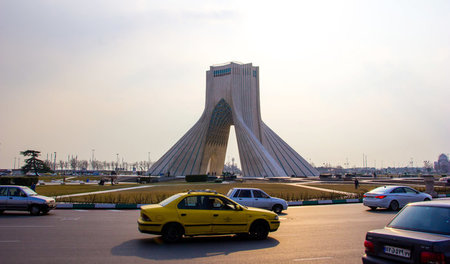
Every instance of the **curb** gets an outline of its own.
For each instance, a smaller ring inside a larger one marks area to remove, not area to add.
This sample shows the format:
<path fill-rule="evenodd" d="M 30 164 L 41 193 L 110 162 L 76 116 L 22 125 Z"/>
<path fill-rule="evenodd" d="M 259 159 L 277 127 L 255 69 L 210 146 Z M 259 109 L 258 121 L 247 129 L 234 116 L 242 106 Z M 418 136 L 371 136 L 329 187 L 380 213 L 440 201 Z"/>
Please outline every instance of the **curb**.
<path fill-rule="evenodd" d="M 76 204 L 68 203 L 57 203 L 55 210 L 56 209 L 118 209 L 122 210 L 133 209 L 140 209 L 140 207 L 148 204 L 110 204 L 100 203 L 90 204 L 86 204 L 74 203 Z M 288 206 L 301 206 L 320 205 L 341 204 L 358 203 L 362 203 L 363 199 L 340 199 L 336 200 L 325 200 L 303 201 L 292 201 L 288 202 Z M 450 197 L 450 194 L 439 194 L 438 198 Z"/>
<path fill-rule="evenodd" d="M 337 200 L 325 200 L 305 201 L 294 201 L 288 202 L 288 205 L 291 206 L 300 206 L 319 205 L 339 204 L 356 203 L 362 203 L 362 199 L 339 199 Z"/>
<path fill-rule="evenodd" d="M 140 209 L 141 205 L 142 206 L 147 204 L 104 204 L 100 203 L 92 204 L 85 204 L 73 203 L 75 204 L 69 203 L 57 203 L 55 210 L 56 209 L 121 209 L 119 210 L 127 209 Z"/>

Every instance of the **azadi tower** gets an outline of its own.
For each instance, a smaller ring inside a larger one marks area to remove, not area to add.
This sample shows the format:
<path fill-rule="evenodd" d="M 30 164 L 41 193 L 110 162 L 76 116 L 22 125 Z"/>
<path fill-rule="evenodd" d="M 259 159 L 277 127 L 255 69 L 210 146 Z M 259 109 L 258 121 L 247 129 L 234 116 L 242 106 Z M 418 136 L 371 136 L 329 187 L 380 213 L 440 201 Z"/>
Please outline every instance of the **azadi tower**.
<path fill-rule="evenodd" d="M 262 121 L 260 107 L 259 82 L 259 67 L 254 67 L 251 63 L 247 64 L 232 62 L 227 64 L 212 66 L 206 73 L 206 101 L 205 108 L 200 118 L 188 132 L 149 169 L 149 175 L 169 175 L 174 176 L 198 174 L 221 174 L 223 170 L 229 135 L 230 126 L 234 125 L 236 134 L 243 176 L 248 177 L 306 176 L 316 176 L 320 173 L 314 168 Z"/>

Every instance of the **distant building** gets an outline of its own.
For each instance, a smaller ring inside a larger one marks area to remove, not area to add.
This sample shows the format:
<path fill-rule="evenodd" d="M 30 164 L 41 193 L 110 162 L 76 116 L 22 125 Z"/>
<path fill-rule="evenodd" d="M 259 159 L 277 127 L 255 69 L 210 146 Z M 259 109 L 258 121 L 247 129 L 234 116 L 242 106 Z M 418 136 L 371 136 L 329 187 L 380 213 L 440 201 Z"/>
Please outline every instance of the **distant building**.
<path fill-rule="evenodd" d="M 441 173 L 448 173 L 449 171 L 450 166 L 448 156 L 444 154 L 441 154 L 438 159 L 439 160 L 434 163 L 434 167 L 436 171 L 436 172 Z"/>

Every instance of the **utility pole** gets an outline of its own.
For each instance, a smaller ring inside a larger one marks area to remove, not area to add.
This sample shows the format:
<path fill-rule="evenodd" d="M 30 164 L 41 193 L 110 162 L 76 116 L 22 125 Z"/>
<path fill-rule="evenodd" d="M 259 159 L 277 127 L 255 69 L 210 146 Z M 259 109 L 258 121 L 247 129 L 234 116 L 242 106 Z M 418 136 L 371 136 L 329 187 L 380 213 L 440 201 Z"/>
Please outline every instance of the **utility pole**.
<path fill-rule="evenodd" d="M 92 166 L 92 170 L 95 170 L 94 166 L 95 156 L 94 158 L 95 149 L 92 149 L 92 163 L 91 161 Z"/>

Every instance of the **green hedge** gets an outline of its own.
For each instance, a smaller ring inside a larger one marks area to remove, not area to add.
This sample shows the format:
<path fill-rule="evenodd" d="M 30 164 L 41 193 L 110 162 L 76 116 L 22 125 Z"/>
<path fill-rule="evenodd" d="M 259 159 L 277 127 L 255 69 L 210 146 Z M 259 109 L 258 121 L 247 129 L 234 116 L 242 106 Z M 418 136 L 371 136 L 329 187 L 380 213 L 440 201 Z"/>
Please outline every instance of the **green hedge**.
<path fill-rule="evenodd" d="M 32 177 L 15 177 L 5 176 L 1 176 L 0 179 L 0 184 L 3 185 L 15 185 L 30 186 L 34 183 L 37 184 L 38 182 L 38 177 L 30 176 Z"/>
<path fill-rule="evenodd" d="M 208 175 L 186 175 L 185 178 L 186 182 L 207 182 L 208 178 Z"/>

